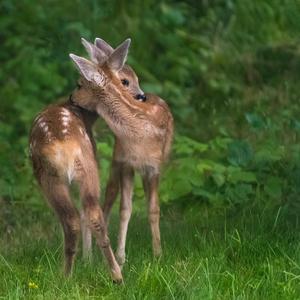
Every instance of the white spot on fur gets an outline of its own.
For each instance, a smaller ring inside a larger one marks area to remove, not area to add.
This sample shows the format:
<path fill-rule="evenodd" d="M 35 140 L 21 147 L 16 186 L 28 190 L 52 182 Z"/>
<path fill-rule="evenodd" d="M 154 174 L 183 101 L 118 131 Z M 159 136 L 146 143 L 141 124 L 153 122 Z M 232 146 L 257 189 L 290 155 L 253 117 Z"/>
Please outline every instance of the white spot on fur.
<path fill-rule="evenodd" d="M 39 125 L 41 128 L 45 128 L 45 126 L 47 126 L 46 122 L 45 122 L 41 120 L 39 120 Z"/>
<path fill-rule="evenodd" d="M 36 145 L 36 141 L 32 141 L 30 144 L 30 154 L 32 152 Z"/>
<path fill-rule="evenodd" d="M 66 134 L 68 131 L 67 127 L 66 129 L 65 127 L 62 131 L 63 134 Z"/>
<path fill-rule="evenodd" d="M 39 122 L 41 120 L 41 116 L 39 113 L 39 116 L 38 114 L 34 120 L 34 122 Z"/>
<path fill-rule="evenodd" d="M 61 112 L 62 115 L 65 116 L 70 116 L 70 113 L 67 109 L 63 108 Z"/>
<path fill-rule="evenodd" d="M 61 119 L 63 120 L 61 121 L 68 122 L 70 121 L 70 117 L 65 115 L 63 115 Z"/>
<path fill-rule="evenodd" d="M 79 127 L 80 134 L 81 133 L 84 137 L 85 133 L 81 127 Z"/>
<path fill-rule="evenodd" d="M 84 136 L 86 140 L 90 141 L 89 136 L 85 133 L 84 132 Z"/>

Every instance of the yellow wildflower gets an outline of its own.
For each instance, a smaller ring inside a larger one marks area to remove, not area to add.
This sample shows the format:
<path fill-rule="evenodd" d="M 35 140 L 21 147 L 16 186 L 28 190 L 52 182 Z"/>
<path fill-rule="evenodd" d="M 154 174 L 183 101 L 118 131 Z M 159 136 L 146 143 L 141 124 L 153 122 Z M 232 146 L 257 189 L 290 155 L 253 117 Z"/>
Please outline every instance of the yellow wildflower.
<path fill-rule="evenodd" d="M 38 287 L 38 285 L 32 281 L 31 280 L 28 284 L 28 287 L 31 289 L 37 289 Z"/>

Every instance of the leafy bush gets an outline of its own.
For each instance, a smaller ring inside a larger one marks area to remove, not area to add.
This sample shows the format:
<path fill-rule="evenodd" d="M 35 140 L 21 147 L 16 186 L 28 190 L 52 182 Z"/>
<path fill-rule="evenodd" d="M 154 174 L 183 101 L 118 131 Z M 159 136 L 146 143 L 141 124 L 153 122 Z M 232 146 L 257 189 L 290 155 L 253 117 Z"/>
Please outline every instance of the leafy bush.
<path fill-rule="evenodd" d="M 69 51 L 83 55 L 80 36 L 90 39 L 99 36 L 115 45 L 130 35 L 133 41 L 129 61 L 136 71 L 145 90 L 156 93 L 166 99 L 174 114 L 177 131 L 172 159 L 164 174 L 161 189 L 162 202 L 183 201 L 197 203 L 203 201 L 218 206 L 243 206 L 259 204 L 268 207 L 282 205 L 295 213 L 299 205 L 298 195 L 300 157 L 299 132 L 300 128 L 299 111 L 299 55 L 300 5 L 297 0 L 270 1 L 253 0 L 177 1 L 166 0 L 158 2 L 153 0 L 135 1 L 49 1 L 39 2 L 4 0 L 0 4 L 1 15 L 0 26 L 1 51 L 0 88 L 0 201 L 6 209 L 5 220 L 12 220 L 10 213 L 19 207 L 21 212 L 28 204 L 28 209 L 40 209 L 40 199 L 27 157 L 27 139 L 32 120 L 37 112 L 50 103 L 68 95 L 72 91 L 77 74 L 68 58 Z M 110 132 L 103 126 L 97 126 L 96 131 L 99 149 L 102 160 L 102 175 L 105 179 L 108 174 L 111 145 Z M 140 184 L 137 188 L 137 195 L 142 195 Z"/>

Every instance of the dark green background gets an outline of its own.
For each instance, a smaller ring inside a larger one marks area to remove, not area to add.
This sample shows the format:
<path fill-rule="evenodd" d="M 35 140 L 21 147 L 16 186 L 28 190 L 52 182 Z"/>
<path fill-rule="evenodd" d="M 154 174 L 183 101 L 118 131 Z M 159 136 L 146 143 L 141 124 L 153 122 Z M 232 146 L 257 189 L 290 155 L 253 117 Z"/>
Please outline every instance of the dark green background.
<path fill-rule="evenodd" d="M 78 75 L 68 56 L 70 52 L 85 56 L 80 37 L 92 40 L 98 36 L 115 46 L 130 36 L 132 40 L 129 62 L 135 70 L 145 91 L 156 93 L 168 102 L 175 118 L 176 136 L 170 162 L 164 173 L 161 188 L 161 199 L 163 203 L 195 207 L 199 204 L 214 208 L 245 209 L 252 206 L 262 210 L 268 209 L 277 211 L 280 207 L 287 216 L 296 215 L 299 211 L 300 168 L 299 117 L 300 49 L 299 45 L 300 21 L 300 2 L 295 0 L 240 0 L 156 1 L 152 0 L 136 1 L 55 1 L 21 1 L 1 0 L 0 5 L 0 83 L 0 211 L 1 227 L 6 228 L 18 221 L 20 215 L 38 216 L 45 206 L 33 177 L 28 157 L 28 134 L 34 116 L 47 105 L 69 95 L 73 88 Z M 99 122 L 95 128 L 103 181 L 107 178 L 111 153 L 112 137 L 104 123 Z M 137 182 L 136 197 L 142 197 L 141 183 Z"/>

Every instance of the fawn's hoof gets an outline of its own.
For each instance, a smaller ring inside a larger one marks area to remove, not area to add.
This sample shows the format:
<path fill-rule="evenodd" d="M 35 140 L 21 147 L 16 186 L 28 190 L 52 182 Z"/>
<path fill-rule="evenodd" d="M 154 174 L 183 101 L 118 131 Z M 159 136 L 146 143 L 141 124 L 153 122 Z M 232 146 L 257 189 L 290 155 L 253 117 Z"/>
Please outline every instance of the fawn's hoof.
<path fill-rule="evenodd" d="M 123 278 L 121 272 L 121 271 L 117 272 L 112 272 L 112 277 L 113 283 L 118 284 L 123 284 Z"/>

